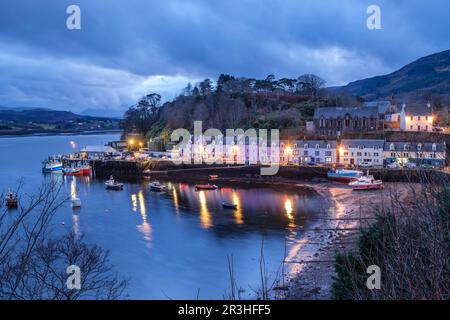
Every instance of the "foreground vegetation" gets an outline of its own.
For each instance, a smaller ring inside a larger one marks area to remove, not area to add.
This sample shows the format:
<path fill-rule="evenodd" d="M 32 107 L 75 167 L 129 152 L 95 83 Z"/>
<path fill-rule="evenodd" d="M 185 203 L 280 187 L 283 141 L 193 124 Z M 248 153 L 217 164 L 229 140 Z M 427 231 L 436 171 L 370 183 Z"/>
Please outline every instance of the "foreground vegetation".
<path fill-rule="evenodd" d="M 62 194 L 62 184 L 51 182 L 42 186 L 35 195 L 31 196 L 19 192 L 20 208 L 11 212 L 4 207 L 0 207 L 0 300 L 65 300 L 88 299 L 117 299 L 122 297 L 129 281 L 117 275 L 108 258 L 108 252 L 96 245 L 87 244 L 81 235 L 73 231 L 68 231 L 63 227 L 63 232 L 55 230 L 55 226 L 62 227 L 54 222 L 56 214 L 67 201 L 68 197 Z M 81 272 L 80 287 L 76 289 L 67 286 L 69 275 L 66 269 L 70 266 L 78 266 Z"/>
<path fill-rule="evenodd" d="M 443 177 L 437 180 L 424 175 L 420 189 L 415 185 L 410 186 L 409 195 L 410 201 L 405 202 L 398 194 L 392 194 L 390 204 L 379 210 L 376 223 L 361 231 L 356 251 L 352 253 L 340 253 L 336 255 L 335 262 L 336 275 L 333 285 L 333 299 L 439 299 L 446 300 L 450 298 L 450 186 L 448 178 Z M 381 268 L 381 289 L 368 290 L 366 283 L 368 276 L 365 269 L 373 264 Z"/>

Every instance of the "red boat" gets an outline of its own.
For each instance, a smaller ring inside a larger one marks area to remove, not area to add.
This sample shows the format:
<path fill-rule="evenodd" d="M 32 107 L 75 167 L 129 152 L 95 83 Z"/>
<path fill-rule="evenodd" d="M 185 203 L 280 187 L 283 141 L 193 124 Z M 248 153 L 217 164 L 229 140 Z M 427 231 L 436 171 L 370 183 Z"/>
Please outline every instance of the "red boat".
<path fill-rule="evenodd" d="M 69 176 L 82 176 L 84 171 L 78 168 L 64 168 L 63 170 L 63 174 Z"/>
<path fill-rule="evenodd" d="M 198 190 L 215 190 L 219 188 L 215 185 L 207 184 L 201 185 L 203 184 L 198 184 L 200 185 L 195 185 L 195 189 Z"/>
<path fill-rule="evenodd" d="M 89 165 L 85 165 L 78 168 L 79 169 L 82 171 L 83 175 L 88 176 L 92 175 L 91 174 L 91 166 Z"/>

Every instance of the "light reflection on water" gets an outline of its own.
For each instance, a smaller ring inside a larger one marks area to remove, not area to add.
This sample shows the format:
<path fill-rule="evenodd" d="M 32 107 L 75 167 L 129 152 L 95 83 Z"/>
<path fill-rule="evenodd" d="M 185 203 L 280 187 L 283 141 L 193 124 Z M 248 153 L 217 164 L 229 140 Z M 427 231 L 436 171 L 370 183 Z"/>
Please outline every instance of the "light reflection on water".
<path fill-rule="evenodd" d="M 317 214 L 321 202 L 306 193 L 257 188 L 249 189 L 224 186 L 219 190 L 197 192 L 192 185 L 178 182 L 165 182 L 167 193 L 150 192 L 147 182 L 126 183 L 123 192 L 105 191 L 104 181 L 85 177 L 64 177 L 60 175 L 42 175 L 40 164 L 48 155 L 70 152 L 70 141 L 75 141 L 77 146 L 96 145 L 119 138 L 115 136 L 66 136 L 62 137 L 32 137 L 0 139 L 0 168 L 8 168 L 0 171 L 0 184 L 3 189 L 11 187 L 10 183 L 21 176 L 26 177 L 25 192 L 32 194 L 45 178 L 63 182 L 66 195 L 81 198 L 82 208 L 75 211 L 68 205 L 57 214 L 56 220 L 61 232 L 65 230 L 61 225 L 63 221 L 79 235 L 83 234 L 88 242 L 96 244 L 110 251 L 110 258 L 119 273 L 131 278 L 129 293 L 131 298 L 144 299 L 159 299 L 174 298 L 195 299 L 199 287 L 201 298 L 221 299 L 229 286 L 226 256 L 233 253 L 240 286 L 247 290 L 243 297 L 250 293 L 249 285 L 257 288 L 259 281 L 257 272 L 261 241 L 264 237 L 264 252 L 269 270 L 275 273 L 284 257 L 285 239 L 288 239 L 288 254 L 298 249 L 298 240 L 305 222 L 302 218 Z M 227 210 L 222 207 L 222 202 L 237 204 L 236 210 Z M 20 151 L 16 153 L 9 152 L 12 147 Z"/>

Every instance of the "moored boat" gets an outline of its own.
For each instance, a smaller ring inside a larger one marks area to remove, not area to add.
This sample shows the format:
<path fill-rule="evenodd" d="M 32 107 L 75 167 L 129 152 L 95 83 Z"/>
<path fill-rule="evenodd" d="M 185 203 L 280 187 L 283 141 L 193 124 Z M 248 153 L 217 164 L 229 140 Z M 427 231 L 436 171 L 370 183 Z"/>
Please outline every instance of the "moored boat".
<path fill-rule="evenodd" d="M 88 176 L 91 174 L 91 166 L 89 165 L 83 165 L 79 167 L 79 168 L 82 172 L 83 175 Z"/>
<path fill-rule="evenodd" d="M 158 182 L 159 181 L 154 181 L 149 184 L 149 186 L 151 191 L 161 192 L 166 190 L 166 187 Z"/>
<path fill-rule="evenodd" d="M 110 176 L 110 179 L 105 182 L 106 189 L 110 190 L 114 190 L 118 191 L 119 190 L 123 190 L 124 185 L 122 184 L 124 183 L 120 183 L 114 180 L 113 176 Z"/>
<path fill-rule="evenodd" d="M 356 180 L 363 176 L 363 172 L 358 170 L 338 169 L 334 170 L 332 170 L 327 173 L 327 177 L 331 180 L 336 181 L 348 182 Z"/>
<path fill-rule="evenodd" d="M 61 172 L 63 168 L 63 163 L 57 160 L 51 160 L 49 161 L 44 161 L 43 163 L 43 167 L 42 169 L 44 173 Z"/>
<path fill-rule="evenodd" d="M 353 190 L 372 190 L 383 189 L 384 187 L 382 180 L 378 180 L 374 179 L 373 175 L 368 175 L 368 174 L 365 176 L 361 176 L 363 177 L 358 178 L 358 180 L 350 182 L 349 185 Z"/>
<path fill-rule="evenodd" d="M 79 168 L 63 168 L 62 170 L 64 175 L 71 176 L 81 176 L 83 175 L 83 171 Z"/>
<path fill-rule="evenodd" d="M 237 209 L 237 204 L 232 203 L 222 202 L 222 207 L 225 209 L 230 209 L 234 210 Z"/>
<path fill-rule="evenodd" d="M 77 198 L 73 198 L 71 201 L 71 207 L 74 209 L 81 208 L 81 201 L 80 199 L 76 197 Z"/>
<path fill-rule="evenodd" d="M 17 208 L 18 206 L 18 198 L 16 194 L 10 191 L 9 191 L 6 196 L 5 200 L 7 208 L 11 209 L 13 208 Z"/>
<path fill-rule="evenodd" d="M 195 189 L 198 190 L 215 190 L 219 188 L 215 185 L 212 185 L 208 183 L 209 184 L 201 184 L 195 185 Z"/>

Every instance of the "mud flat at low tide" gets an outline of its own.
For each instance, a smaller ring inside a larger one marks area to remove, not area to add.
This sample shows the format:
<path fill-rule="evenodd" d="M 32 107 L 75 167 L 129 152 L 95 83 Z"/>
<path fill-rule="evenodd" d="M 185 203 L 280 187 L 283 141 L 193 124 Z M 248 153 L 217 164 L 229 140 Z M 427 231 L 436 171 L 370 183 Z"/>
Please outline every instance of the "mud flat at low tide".
<path fill-rule="evenodd" d="M 328 183 L 324 184 L 313 185 L 317 192 L 323 196 L 329 204 L 329 212 L 320 218 L 315 228 L 306 230 L 304 238 L 297 243 L 297 250 L 292 250 L 286 258 L 286 265 L 290 266 L 289 286 L 285 298 L 290 299 L 331 299 L 331 289 L 335 273 L 334 266 L 334 256 L 337 251 L 342 252 L 353 250 L 357 241 L 359 228 L 366 226 L 373 222 L 377 209 L 390 204 L 390 197 L 394 194 L 406 200 L 410 184 L 402 183 L 387 183 L 385 190 L 379 190 L 355 193 L 348 186 Z"/>

